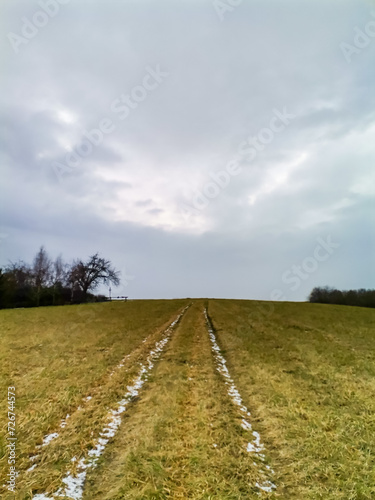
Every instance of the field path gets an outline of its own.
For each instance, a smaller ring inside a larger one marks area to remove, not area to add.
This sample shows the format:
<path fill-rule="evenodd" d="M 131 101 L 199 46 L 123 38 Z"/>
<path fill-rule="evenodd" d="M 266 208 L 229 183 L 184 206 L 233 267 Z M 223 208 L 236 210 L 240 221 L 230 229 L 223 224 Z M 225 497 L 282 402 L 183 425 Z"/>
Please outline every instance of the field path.
<path fill-rule="evenodd" d="M 132 379 L 130 385 L 126 386 L 126 391 L 120 401 L 112 408 L 102 405 L 106 412 L 100 432 L 97 432 L 93 440 L 92 445 L 83 456 L 77 457 L 76 455 L 71 458 L 71 466 L 62 478 L 62 484 L 57 490 L 50 493 L 38 493 L 32 496 L 33 500 L 45 500 L 57 497 L 64 497 L 78 500 L 82 498 L 88 469 L 95 468 L 100 457 L 104 451 L 109 440 L 114 437 L 122 421 L 121 415 L 127 408 L 138 396 L 140 390 L 144 384 L 165 346 L 168 342 L 175 327 L 189 307 L 187 305 L 170 325 L 163 332 L 160 339 L 153 343 L 152 347 L 148 350 L 146 359 L 141 363 L 135 378 Z M 43 444 L 46 445 L 56 437 L 52 433 L 49 437 L 45 438 Z M 132 357 L 130 353 L 116 368 L 122 368 L 126 363 L 127 359 Z M 141 343 L 146 344 L 143 349 L 147 349 L 147 345 L 152 341 L 147 338 Z M 114 375 L 117 371 L 116 369 L 110 373 L 110 377 Z M 65 428 L 67 419 L 65 419 L 63 428 Z M 32 472 L 34 468 L 33 465 L 29 471 Z M 93 430 L 91 434 L 95 434 Z"/>
<path fill-rule="evenodd" d="M 174 498 L 189 499 L 218 498 L 233 499 L 272 498 L 273 494 L 259 470 L 259 457 L 248 451 L 249 429 L 244 429 L 241 416 L 227 392 L 227 388 L 222 376 L 217 370 L 217 361 L 212 352 L 202 301 L 194 303 L 177 327 L 163 355 L 150 376 L 138 401 L 127 410 L 115 439 L 109 444 L 96 469 L 88 471 L 83 499 L 161 499 Z"/>
<path fill-rule="evenodd" d="M 250 410 L 246 407 L 238 390 L 228 370 L 226 360 L 222 354 L 216 338 L 213 325 L 205 308 L 204 313 L 217 369 L 222 376 L 227 387 L 227 392 L 234 405 L 238 407 L 238 414 L 241 421 L 241 427 L 248 432 L 250 440 L 247 444 L 247 451 L 253 454 L 254 460 L 257 460 L 252 464 L 259 466 L 261 480 L 255 484 L 261 491 L 271 492 L 276 489 L 276 485 L 266 477 L 271 477 L 274 473 L 273 469 L 265 463 L 264 447 L 259 433 L 253 429 L 252 425 L 249 421 L 251 416 Z"/>
<path fill-rule="evenodd" d="M 57 438 L 64 438 L 61 429 L 69 428 L 64 432 L 69 432 L 70 428 L 84 410 L 86 419 L 93 411 L 94 413 L 96 407 L 106 405 L 105 399 L 114 389 L 118 383 L 118 379 L 124 377 L 124 373 L 134 371 L 133 367 L 145 362 L 148 354 L 154 345 L 162 339 L 170 324 L 165 324 L 153 333 L 148 335 L 128 354 L 104 376 L 99 385 L 97 384 L 89 389 L 87 393 L 82 399 L 81 404 L 63 418 L 61 420 L 58 426 L 42 438 L 42 443 L 36 446 L 36 450 L 29 457 L 31 465 L 27 472 L 31 472 L 37 468 L 39 462 L 43 457 L 43 452 L 48 445 Z"/>
<path fill-rule="evenodd" d="M 75 365 L 81 360 L 80 372 L 85 372 L 85 366 L 90 375 L 83 381 L 80 376 L 69 376 L 69 364 L 66 372 L 57 372 L 55 385 L 51 379 L 47 393 L 40 390 L 38 414 L 34 409 L 34 398 L 30 398 L 31 404 L 28 411 L 21 413 L 20 408 L 24 403 L 22 395 L 21 383 L 17 383 L 17 429 L 18 433 L 17 460 L 17 487 L 16 496 L 6 490 L 6 465 L 1 464 L 0 498 L 7 500 L 29 500 L 39 494 L 46 496 L 57 492 L 61 487 L 64 476 L 71 466 L 71 458 L 84 456 L 85 452 L 95 447 L 95 436 L 99 435 L 108 420 L 108 411 L 125 396 L 127 386 L 133 384 L 139 374 L 141 366 L 148 365 L 150 353 L 164 337 L 167 329 L 184 309 L 182 301 L 175 307 L 161 307 L 158 303 L 150 304 L 156 312 L 154 323 L 147 318 L 139 321 L 136 317 L 137 310 L 143 315 L 142 307 L 136 306 L 134 312 L 128 309 L 115 311 L 118 317 L 126 316 L 126 320 L 120 321 L 115 325 L 117 329 L 109 322 L 109 331 L 95 337 L 92 343 L 93 359 L 83 356 L 82 342 L 77 349 L 77 353 L 73 361 Z M 56 403 L 61 396 L 61 382 L 66 380 L 66 388 L 82 396 L 72 398 L 72 403 L 67 409 Z M 62 330 L 55 332 L 57 343 L 66 335 L 66 325 L 76 320 L 68 316 L 66 323 L 60 322 Z M 117 355 L 110 355 L 117 361 L 114 363 L 103 362 L 104 356 L 97 356 L 97 352 L 106 354 L 110 349 L 117 349 Z M 45 372 L 51 372 L 50 360 L 39 361 Z M 19 382 L 28 382 L 29 376 L 27 370 L 31 362 L 26 364 L 25 374 Z M 55 343 L 51 342 L 47 357 L 54 352 Z M 85 324 L 87 335 L 91 333 L 91 322 Z M 25 337 L 25 344 L 34 342 L 36 340 Z M 112 348 L 110 342 L 111 337 L 118 343 Z M 97 314 L 91 317 L 91 321 L 102 317 Z M 149 322 L 150 328 L 142 328 L 142 324 Z M 95 365 L 95 359 L 98 359 L 99 370 Z M 52 399 L 50 395 L 55 388 L 56 392 Z M 29 351 L 21 343 L 23 352 Z M 129 327 L 138 329 L 135 334 Z M 44 428 L 37 433 L 36 427 Z M 84 340 L 86 332 L 81 336 Z"/>

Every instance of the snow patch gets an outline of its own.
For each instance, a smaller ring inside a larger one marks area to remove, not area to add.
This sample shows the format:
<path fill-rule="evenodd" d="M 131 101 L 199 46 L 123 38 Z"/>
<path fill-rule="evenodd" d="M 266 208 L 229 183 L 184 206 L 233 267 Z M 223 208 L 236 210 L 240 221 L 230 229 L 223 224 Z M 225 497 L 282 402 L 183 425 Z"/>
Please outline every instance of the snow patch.
<path fill-rule="evenodd" d="M 52 440 L 56 439 L 59 435 L 59 434 L 55 432 L 56 433 L 52 433 L 44 437 L 43 442 L 41 446 L 44 447 L 48 445 Z"/>
<path fill-rule="evenodd" d="M 247 444 L 247 451 L 254 454 L 260 461 L 264 462 L 266 456 L 260 452 L 264 451 L 264 446 L 261 442 L 260 434 L 257 432 L 252 430 L 252 426 L 245 417 L 251 416 L 251 414 L 244 404 L 240 394 L 233 381 L 226 365 L 226 361 L 220 351 L 212 325 L 208 317 L 207 309 L 204 309 L 204 313 L 212 348 L 213 353 L 217 364 L 216 367 L 218 371 L 224 378 L 228 394 L 235 405 L 238 406 L 241 414 L 241 427 L 247 431 L 252 431 L 252 432 L 253 440 Z M 270 481 L 264 481 L 260 483 L 256 483 L 256 487 L 264 491 L 270 492 L 277 487 Z M 270 473 L 274 475 L 274 471 L 268 466 L 266 466 Z M 253 465 L 258 465 L 255 461 Z"/>
<path fill-rule="evenodd" d="M 266 492 L 272 492 L 275 488 L 276 490 L 276 485 L 270 481 L 266 481 L 260 484 L 257 481 L 256 485 L 258 488 Z"/>
<path fill-rule="evenodd" d="M 242 419 L 241 427 L 242 425 L 243 429 L 248 430 L 252 430 L 252 428 L 251 424 L 244 419 Z"/>
<path fill-rule="evenodd" d="M 70 418 L 70 414 L 67 414 L 65 418 L 61 420 L 60 424 L 60 428 L 65 428 L 66 424 L 67 424 L 67 420 Z"/>

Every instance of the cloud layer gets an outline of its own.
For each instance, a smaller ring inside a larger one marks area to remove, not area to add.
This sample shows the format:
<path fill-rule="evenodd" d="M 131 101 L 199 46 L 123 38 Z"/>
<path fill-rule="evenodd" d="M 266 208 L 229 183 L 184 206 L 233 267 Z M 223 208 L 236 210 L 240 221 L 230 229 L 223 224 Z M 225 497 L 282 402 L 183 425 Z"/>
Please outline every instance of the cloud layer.
<path fill-rule="evenodd" d="M 3 7 L 2 36 L 6 43 L 2 53 L 4 72 L 0 97 L 3 177 L 2 194 L 1 263 L 20 258 L 30 261 L 41 243 L 55 256 L 60 252 L 68 259 L 100 251 L 123 271 L 124 283 L 119 292 L 135 297 L 209 296 L 269 299 L 274 288 L 282 291 L 284 300 L 304 300 L 313 286 L 327 284 L 343 288 L 374 287 L 374 195 L 375 123 L 373 81 L 375 50 L 375 9 L 368 1 L 249 1 L 232 7 L 229 1 L 136 2 L 47 0 L 39 2 L 9 2 Z M 291 267 L 300 265 L 313 254 L 318 239 L 330 236 L 340 246 L 293 290 L 282 277 Z"/>

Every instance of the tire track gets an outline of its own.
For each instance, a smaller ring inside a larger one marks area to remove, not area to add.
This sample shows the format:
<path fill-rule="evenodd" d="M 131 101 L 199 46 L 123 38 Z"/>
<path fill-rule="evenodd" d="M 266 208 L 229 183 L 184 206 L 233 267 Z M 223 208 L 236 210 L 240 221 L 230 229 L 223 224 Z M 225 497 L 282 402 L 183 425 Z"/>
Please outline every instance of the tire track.
<path fill-rule="evenodd" d="M 246 450 L 254 455 L 257 461 L 253 463 L 256 466 L 264 466 L 267 472 L 259 467 L 261 478 L 255 485 L 258 489 L 269 493 L 276 489 L 276 485 L 267 477 L 274 474 L 273 470 L 270 466 L 265 464 L 264 446 L 261 440 L 260 434 L 252 429 L 252 426 L 248 419 L 252 414 L 244 404 L 240 394 L 230 374 L 226 365 L 226 361 L 220 351 L 214 331 L 213 326 L 207 314 L 207 308 L 204 308 L 204 314 L 208 331 L 212 346 L 212 350 L 216 363 L 217 371 L 225 378 L 225 383 L 228 387 L 227 391 L 232 401 L 239 409 L 239 414 L 241 418 L 241 425 L 243 429 L 252 433 L 252 439 L 247 445 Z"/>
<path fill-rule="evenodd" d="M 35 470 L 40 464 L 41 456 L 45 449 L 51 442 L 60 437 L 62 430 L 66 428 L 71 417 L 75 417 L 80 411 L 86 411 L 89 402 L 95 398 L 100 397 L 102 387 L 109 382 L 111 378 L 123 368 L 127 362 L 129 362 L 142 352 L 151 338 L 159 335 L 160 331 L 148 335 L 142 340 L 140 344 L 133 349 L 133 351 L 123 357 L 119 363 L 113 368 L 111 372 L 104 376 L 103 382 L 100 386 L 90 390 L 90 394 L 82 398 L 81 403 L 72 411 L 62 418 L 57 429 L 56 428 L 51 432 L 43 436 L 43 439 L 41 444 L 35 446 L 35 452 L 28 457 L 32 465 L 24 472 L 29 473 Z"/>
<path fill-rule="evenodd" d="M 87 476 L 84 498 L 92 500 L 104 500 L 126 498 L 140 499 L 153 498 L 179 498 L 196 500 L 204 498 L 243 499 L 257 498 L 262 494 L 267 497 L 273 494 L 262 492 L 255 484 L 261 484 L 259 469 L 253 465 L 254 455 L 246 451 L 247 432 L 241 427 L 225 386 L 217 372 L 216 363 L 202 310 L 203 301 L 190 308 L 172 337 L 162 358 L 157 365 L 140 401 L 128 409 L 127 419 L 113 443 L 109 445 L 96 470 Z"/>
<path fill-rule="evenodd" d="M 59 429 L 65 429 L 68 424 L 68 420 L 73 417 L 79 412 L 86 409 L 87 403 L 91 401 L 95 396 L 100 395 L 100 388 L 99 390 L 89 391 L 95 395 L 93 396 L 89 395 L 84 397 L 78 407 L 61 419 L 58 429 L 50 433 L 45 435 L 43 438 L 42 444 L 35 446 L 36 450 L 41 450 L 46 447 L 54 440 L 60 436 Z M 109 373 L 108 377 L 112 377 L 115 373 L 125 366 L 126 361 L 134 355 L 138 351 L 140 346 L 137 346 L 131 353 L 125 356 L 115 368 Z M 37 452 L 29 457 L 30 462 L 34 462 L 41 458 L 41 452 Z M 26 472 L 31 472 L 37 468 L 38 463 L 34 463 L 33 465 L 26 470 Z M 145 338 L 145 339 L 142 343 L 146 342 L 150 335 Z"/>
<path fill-rule="evenodd" d="M 170 339 L 173 330 L 187 310 L 191 305 L 185 307 L 177 317 L 167 328 L 164 332 L 162 339 L 156 342 L 146 358 L 145 364 L 141 364 L 141 368 L 131 386 L 127 386 L 127 391 L 121 400 L 117 403 L 116 408 L 112 409 L 108 412 L 105 425 L 94 443 L 94 447 L 87 451 L 87 456 L 78 460 L 76 456 L 71 459 L 72 467 L 61 481 L 65 484 L 49 496 L 44 493 L 39 493 L 33 496 L 31 500 L 51 500 L 57 497 L 66 497 L 75 500 L 79 500 L 82 498 L 88 469 L 96 467 L 99 459 L 110 439 L 114 437 L 120 425 L 122 420 L 120 415 L 124 412 L 132 401 L 139 395 L 139 391 L 147 380 L 149 374 L 154 366 L 155 362 L 159 359 L 166 345 Z"/>

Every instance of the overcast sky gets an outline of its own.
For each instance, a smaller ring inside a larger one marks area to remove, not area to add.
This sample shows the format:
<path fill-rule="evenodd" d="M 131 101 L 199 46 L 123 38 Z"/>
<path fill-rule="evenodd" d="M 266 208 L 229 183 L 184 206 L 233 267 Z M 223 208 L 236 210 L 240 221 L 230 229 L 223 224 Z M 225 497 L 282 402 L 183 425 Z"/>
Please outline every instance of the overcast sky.
<path fill-rule="evenodd" d="M 30 263 L 42 243 L 53 258 L 61 252 L 67 261 L 99 252 L 122 271 L 123 284 L 113 292 L 136 298 L 215 297 L 260 299 L 305 300 L 313 286 L 328 285 L 343 288 L 375 288 L 374 233 L 375 94 L 374 89 L 375 45 L 375 4 L 369 0 L 337 1 L 221 0 L 160 1 L 6 0 L 1 3 L 2 70 L 0 99 L 1 111 L 1 197 L 0 264 L 22 259 Z"/>

